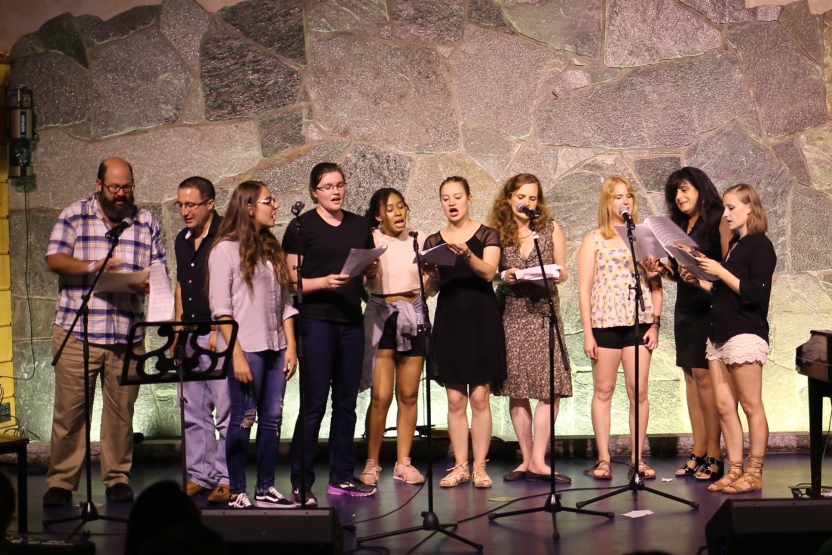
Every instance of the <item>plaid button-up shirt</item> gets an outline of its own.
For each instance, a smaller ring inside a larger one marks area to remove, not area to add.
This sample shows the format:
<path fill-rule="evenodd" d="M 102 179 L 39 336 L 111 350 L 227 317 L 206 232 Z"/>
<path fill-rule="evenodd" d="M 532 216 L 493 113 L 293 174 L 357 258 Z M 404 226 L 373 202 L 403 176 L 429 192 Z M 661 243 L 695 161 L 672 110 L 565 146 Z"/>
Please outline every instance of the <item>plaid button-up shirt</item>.
<path fill-rule="evenodd" d="M 74 203 L 62 211 L 52 231 L 46 255 L 66 254 L 76 259 L 90 262 L 100 260 L 106 256 L 110 246 L 110 239 L 104 236 L 109 229 L 95 196 Z M 93 343 L 105 344 L 126 343 L 130 325 L 143 319 L 144 313 L 142 296 L 134 293 L 115 293 L 97 292 L 92 295 L 89 305 L 89 340 Z M 152 262 L 166 264 L 165 248 L 161 240 L 160 225 L 148 210 L 139 209 L 133 225 L 124 231 L 113 256 L 122 263 L 121 271 L 134 272 L 147 268 Z M 91 273 L 77 276 L 59 275 L 59 292 L 54 323 L 66 330 L 70 327 L 80 305 L 82 297 L 92 282 L 95 274 Z M 72 334 L 79 339 L 84 338 L 80 320 Z"/>

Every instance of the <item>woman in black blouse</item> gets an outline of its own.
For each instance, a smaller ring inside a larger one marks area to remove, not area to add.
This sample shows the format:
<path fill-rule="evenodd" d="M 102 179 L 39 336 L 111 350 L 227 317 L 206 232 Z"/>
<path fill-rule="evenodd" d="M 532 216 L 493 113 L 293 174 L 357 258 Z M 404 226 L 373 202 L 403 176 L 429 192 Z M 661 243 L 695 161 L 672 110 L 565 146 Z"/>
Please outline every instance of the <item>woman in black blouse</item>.
<path fill-rule="evenodd" d="M 728 189 L 723 196 L 724 216 L 734 236 L 722 264 L 704 256 L 699 258 L 700 268 L 719 279 L 713 283 L 694 279 L 685 270 L 680 271 L 683 278 L 713 292 L 711 311 L 713 323 L 707 346 L 707 356 L 716 396 L 717 407 L 730 463 L 730 471 L 722 478 L 709 486 L 707 490 L 728 493 L 742 493 L 761 489 L 763 461 L 768 438 L 768 426 L 762 399 L 762 366 L 767 361 L 769 328 L 767 318 L 773 274 L 776 264 L 776 255 L 772 244 L 765 234 L 767 230 L 767 218 L 757 193 L 751 185 L 739 184 Z M 743 473 L 743 431 L 738 412 L 738 401 L 746 415 L 749 429 L 749 464 Z"/>

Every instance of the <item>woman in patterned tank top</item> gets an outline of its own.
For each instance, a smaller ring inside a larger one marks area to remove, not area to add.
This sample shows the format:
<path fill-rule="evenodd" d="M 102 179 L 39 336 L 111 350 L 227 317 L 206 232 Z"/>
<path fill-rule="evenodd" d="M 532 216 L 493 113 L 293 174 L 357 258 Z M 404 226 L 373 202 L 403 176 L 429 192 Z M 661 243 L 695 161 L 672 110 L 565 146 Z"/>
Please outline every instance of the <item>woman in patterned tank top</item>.
<path fill-rule="evenodd" d="M 644 310 L 639 310 L 640 338 L 635 335 L 635 303 L 632 289 L 635 283 L 632 257 L 627 245 L 613 227 L 624 226 L 625 221 L 618 211 L 625 206 L 635 222 L 639 222 L 634 190 L 626 177 L 612 176 L 605 180 L 601 188 L 598 213 L 599 227 L 585 236 L 578 254 L 579 305 L 584 336 L 584 349 L 586 356 L 592 360 L 594 392 L 592 403 L 592 419 L 599 456 L 598 462 L 585 472 L 598 479 L 611 479 L 609 444 L 611 402 L 616 383 L 619 364 L 623 365 L 626 387 L 630 402 L 630 434 L 632 447 L 643 444 L 648 423 L 649 407 L 647 394 L 648 374 L 652 350 L 657 347 L 662 303 L 661 281 L 658 273 L 649 274 L 640 264 L 638 269 L 644 302 Z M 639 392 L 639 427 L 637 436 L 634 428 L 635 396 L 635 346 L 640 345 Z M 631 471 L 637 470 L 647 479 L 655 478 L 655 472 L 641 460 L 632 460 Z"/>

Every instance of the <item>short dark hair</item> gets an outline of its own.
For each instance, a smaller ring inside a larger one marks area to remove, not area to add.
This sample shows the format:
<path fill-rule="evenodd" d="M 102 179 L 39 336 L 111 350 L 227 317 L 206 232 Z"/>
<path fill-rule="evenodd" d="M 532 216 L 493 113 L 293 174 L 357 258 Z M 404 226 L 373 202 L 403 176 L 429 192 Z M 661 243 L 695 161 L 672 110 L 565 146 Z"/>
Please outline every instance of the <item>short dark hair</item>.
<path fill-rule="evenodd" d="M 446 184 L 450 182 L 456 182 L 461 183 L 465 191 L 466 195 L 471 196 L 470 188 L 469 184 L 465 178 L 458 176 L 451 176 L 444 179 L 440 185 L 439 191 L 441 196 L 442 187 Z"/>
<path fill-rule="evenodd" d="M 325 175 L 335 172 L 339 172 L 346 180 L 344 172 L 338 164 L 333 162 L 322 162 L 315 165 L 310 172 L 310 179 L 309 186 L 310 196 L 314 204 L 318 202 L 316 198 L 312 193 L 316 188 Z"/>
<path fill-rule="evenodd" d="M 178 189 L 193 188 L 199 191 L 202 200 L 215 199 L 215 189 L 212 183 L 208 179 L 198 176 L 194 176 L 186 179 L 179 184 Z"/>
<path fill-rule="evenodd" d="M 106 159 L 99 164 L 97 175 L 97 179 L 103 183 L 104 183 L 108 167 L 106 163 Z M 131 180 L 135 179 L 134 178 L 133 169 L 131 164 L 125 160 L 123 160 L 128 167 L 130 171 Z"/>
<path fill-rule="evenodd" d="M 391 195 L 396 195 L 401 198 L 406 210 L 409 211 L 410 209 L 406 202 L 402 193 L 398 190 L 394 188 L 379 188 L 372 196 L 370 200 L 368 209 L 365 213 L 365 217 L 372 228 L 379 228 L 380 222 L 375 218 L 381 215 L 382 206 L 386 206 L 388 200 Z"/>

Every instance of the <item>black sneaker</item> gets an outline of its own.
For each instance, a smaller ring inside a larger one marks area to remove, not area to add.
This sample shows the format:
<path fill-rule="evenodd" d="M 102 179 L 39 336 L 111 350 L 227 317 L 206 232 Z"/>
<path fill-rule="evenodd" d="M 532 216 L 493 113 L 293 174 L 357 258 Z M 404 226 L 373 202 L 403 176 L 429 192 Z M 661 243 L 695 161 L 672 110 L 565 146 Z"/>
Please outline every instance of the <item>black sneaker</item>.
<path fill-rule="evenodd" d="M 237 494 L 232 494 L 228 502 L 228 507 L 232 509 L 249 509 L 253 507 L 253 505 L 250 500 L 246 493 L 241 493 Z"/>
<path fill-rule="evenodd" d="M 131 487 L 126 483 L 117 483 L 110 487 L 106 488 L 105 493 L 112 501 L 119 502 L 129 502 L 134 500 L 134 493 Z"/>
<path fill-rule="evenodd" d="M 335 495 L 345 495 L 361 497 L 366 497 L 374 495 L 378 491 L 376 487 L 365 484 L 353 476 L 345 480 L 336 482 L 330 481 L 327 487 L 327 493 Z"/>
<path fill-rule="evenodd" d="M 72 498 L 72 491 L 64 488 L 52 486 L 48 489 L 43 496 L 43 506 L 48 507 L 61 506 L 71 502 Z"/>
<path fill-rule="evenodd" d="M 255 497 L 258 508 L 275 508 L 279 509 L 284 508 L 294 508 L 294 503 L 286 498 L 273 487 L 270 487 L 268 491 L 264 492 L 256 492 Z"/>
<path fill-rule="evenodd" d="M 309 507 L 311 506 L 313 507 L 318 505 L 317 499 L 311 489 L 307 489 L 305 493 L 306 493 L 306 502 L 305 506 Z M 300 495 L 299 488 L 297 488 L 292 491 L 291 498 L 292 503 L 296 506 L 301 506 L 301 500 Z"/>

